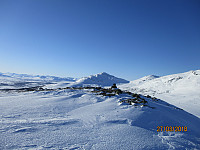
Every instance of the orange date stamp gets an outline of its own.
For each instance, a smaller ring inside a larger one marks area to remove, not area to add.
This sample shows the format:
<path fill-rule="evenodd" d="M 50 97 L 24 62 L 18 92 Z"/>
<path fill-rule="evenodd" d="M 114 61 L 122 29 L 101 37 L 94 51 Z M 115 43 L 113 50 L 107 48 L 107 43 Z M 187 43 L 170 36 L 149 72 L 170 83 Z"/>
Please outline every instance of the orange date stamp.
<path fill-rule="evenodd" d="M 187 126 L 157 126 L 157 132 L 167 131 L 168 132 L 187 132 Z"/>

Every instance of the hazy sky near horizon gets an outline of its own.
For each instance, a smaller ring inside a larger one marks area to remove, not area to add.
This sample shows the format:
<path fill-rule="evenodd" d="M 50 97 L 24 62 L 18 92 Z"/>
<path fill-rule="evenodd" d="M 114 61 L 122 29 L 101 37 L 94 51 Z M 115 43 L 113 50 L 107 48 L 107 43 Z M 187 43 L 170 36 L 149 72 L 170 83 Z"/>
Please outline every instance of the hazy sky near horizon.
<path fill-rule="evenodd" d="M 133 80 L 150 74 L 161 75 L 165 75 L 193 70 L 200 69 L 200 0 L 16 0 L 0 0 L 0 72 L 9 72 L 46 75 L 81 77 L 102 72 L 106 72 L 110 74 L 130 80 Z"/>

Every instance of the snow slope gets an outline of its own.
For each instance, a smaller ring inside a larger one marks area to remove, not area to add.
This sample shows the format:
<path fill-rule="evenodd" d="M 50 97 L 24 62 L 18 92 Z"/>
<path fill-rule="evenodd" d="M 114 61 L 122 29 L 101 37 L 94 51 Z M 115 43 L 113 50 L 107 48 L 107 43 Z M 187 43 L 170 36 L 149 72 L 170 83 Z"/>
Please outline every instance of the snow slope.
<path fill-rule="evenodd" d="M 154 101 L 149 98 L 145 98 L 150 107 L 144 107 L 128 105 L 120 105 L 118 101 L 125 98 L 129 98 L 131 95 L 123 94 L 110 97 L 97 95 L 86 90 L 72 90 L 41 91 L 37 92 L 7 93 L 1 93 L 0 100 L 0 149 L 74 149 L 94 149 L 103 150 L 108 149 L 119 150 L 123 149 L 128 150 L 132 149 L 137 150 L 143 149 L 148 150 L 157 149 L 161 150 L 172 149 L 200 149 L 200 131 L 199 129 L 200 119 L 182 110 L 178 109 L 174 106 L 160 100 Z M 157 126 L 187 126 L 187 132 L 157 132 Z"/>
<path fill-rule="evenodd" d="M 200 117 L 200 70 L 195 70 L 197 71 L 191 71 L 183 73 L 164 76 L 162 77 L 156 77 L 148 78 L 151 76 L 144 77 L 142 78 L 123 85 L 119 85 L 120 89 L 124 89 L 137 93 L 154 96 L 166 101 L 183 109 L 199 117 Z"/>
<path fill-rule="evenodd" d="M 94 75 L 90 75 L 92 76 L 82 78 L 78 80 L 70 86 L 89 86 L 87 85 L 92 86 L 90 85 L 97 86 L 110 86 L 114 84 L 112 83 L 129 83 L 129 81 L 119 78 L 116 77 L 108 74 L 104 72 Z"/>

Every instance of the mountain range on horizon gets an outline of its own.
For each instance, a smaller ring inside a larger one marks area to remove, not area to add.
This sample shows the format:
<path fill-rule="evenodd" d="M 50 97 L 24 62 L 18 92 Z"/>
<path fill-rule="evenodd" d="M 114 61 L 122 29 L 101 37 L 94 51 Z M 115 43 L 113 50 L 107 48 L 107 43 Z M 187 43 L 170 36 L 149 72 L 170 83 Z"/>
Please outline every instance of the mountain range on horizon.
<path fill-rule="evenodd" d="M 110 86 L 114 83 L 119 84 L 124 84 L 126 85 L 121 87 L 126 87 L 127 84 L 129 88 L 130 87 L 139 86 L 147 84 L 147 82 L 153 81 L 157 81 L 158 83 L 159 79 L 164 85 L 169 86 L 169 83 L 174 82 L 180 79 L 186 78 L 184 77 L 188 75 L 187 74 L 195 75 L 199 75 L 200 74 L 200 70 L 193 70 L 187 72 L 163 76 L 151 75 L 145 76 L 141 78 L 132 81 L 128 81 L 128 80 L 116 77 L 105 72 L 100 73 L 86 77 L 79 78 L 69 77 L 61 77 L 46 75 L 31 75 L 27 74 L 9 73 L 1 73 L 0 71 L 0 83 L 1 85 L 14 82 L 53 82 L 51 83 L 58 82 L 69 82 L 74 83 L 71 85 L 78 86 L 87 85 L 106 86 Z M 134 88 L 130 89 L 133 90 L 133 89 Z"/>
<path fill-rule="evenodd" d="M 42 86 L 46 88 L 52 88 L 52 89 L 68 87 L 94 86 L 112 86 L 115 82 L 119 88 L 123 90 L 127 90 L 136 93 L 144 95 L 148 95 L 157 97 L 179 107 L 184 109 L 189 112 L 199 117 L 200 117 L 200 113 L 199 109 L 200 105 L 200 70 L 195 70 L 182 73 L 163 76 L 149 75 L 133 81 L 129 81 L 124 79 L 118 78 L 105 72 L 78 79 L 70 77 L 64 78 L 52 76 L 45 76 L 33 75 L 10 73 L 0 73 L 0 89 L 26 88 L 29 87 Z"/>
<path fill-rule="evenodd" d="M 81 81 L 87 78 L 100 77 L 101 79 L 101 76 L 113 76 L 111 77 L 119 78 L 113 75 L 108 74 L 110 73 L 104 72 L 103 72 L 92 75 L 85 77 L 78 78 L 72 77 L 62 77 L 51 75 L 43 75 L 27 74 L 23 73 L 23 74 L 18 73 L 6 72 L 7 73 L 0 72 L 0 77 L 5 77 L 18 79 L 23 80 L 36 80 L 53 81 L 77 81 L 77 80 Z M 153 75 L 149 75 L 139 78 L 140 79 L 131 80 L 123 79 L 126 82 L 128 81 L 130 82 L 134 81 L 150 80 L 156 78 L 164 77 L 166 76 L 171 76 L 169 75 L 160 76 L 156 75 L 151 74 Z M 200 69 L 196 70 L 195 70 L 187 71 L 188 72 L 199 72 Z M 183 74 L 181 73 L 176 73 L 179 74 Z M 172 74 L 170 75 L 174 75 L 176 74 Z M 122 79 L 123 78 L 120 78 L 118 79 Z"/>

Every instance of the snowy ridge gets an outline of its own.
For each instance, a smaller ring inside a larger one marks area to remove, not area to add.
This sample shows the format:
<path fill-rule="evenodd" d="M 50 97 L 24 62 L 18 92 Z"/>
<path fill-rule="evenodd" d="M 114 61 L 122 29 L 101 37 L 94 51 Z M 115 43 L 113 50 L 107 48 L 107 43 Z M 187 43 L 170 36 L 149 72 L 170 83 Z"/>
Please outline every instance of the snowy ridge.
<path fill-rule="evenodd" d="M 118 84 L 116 83 L 128 83 L 130 82 L 124 79 L 118 78 L 114 76 L 108 74 L 104 72 L 94 75 L 90 75 L 92 76 L 82 78 L 78 80 L 73 84 L 71 85 L 74 86 L 85 86 L 89 85 L 102 86 L 110 86 L 114 84 L 114 83 Z"/>
<path fill-rule="evenodd" d="M 143 78 L 133 81 L 127 84 L 119 85 L 120 88 L 128 90 L 133 92 L 138 93 L 145 95 L 148 95 L 155 96 L 166 101 L 184 109 L 185 110 L 196 115 L 200 117 L 200 109 L 199 111 L 200 103 L 200 70 L 194 70 L 196 71 L 191 71 L 183 73 L 164 76 L 163 77 L 155 78 L 148 80 L 143 81 Z"/>

